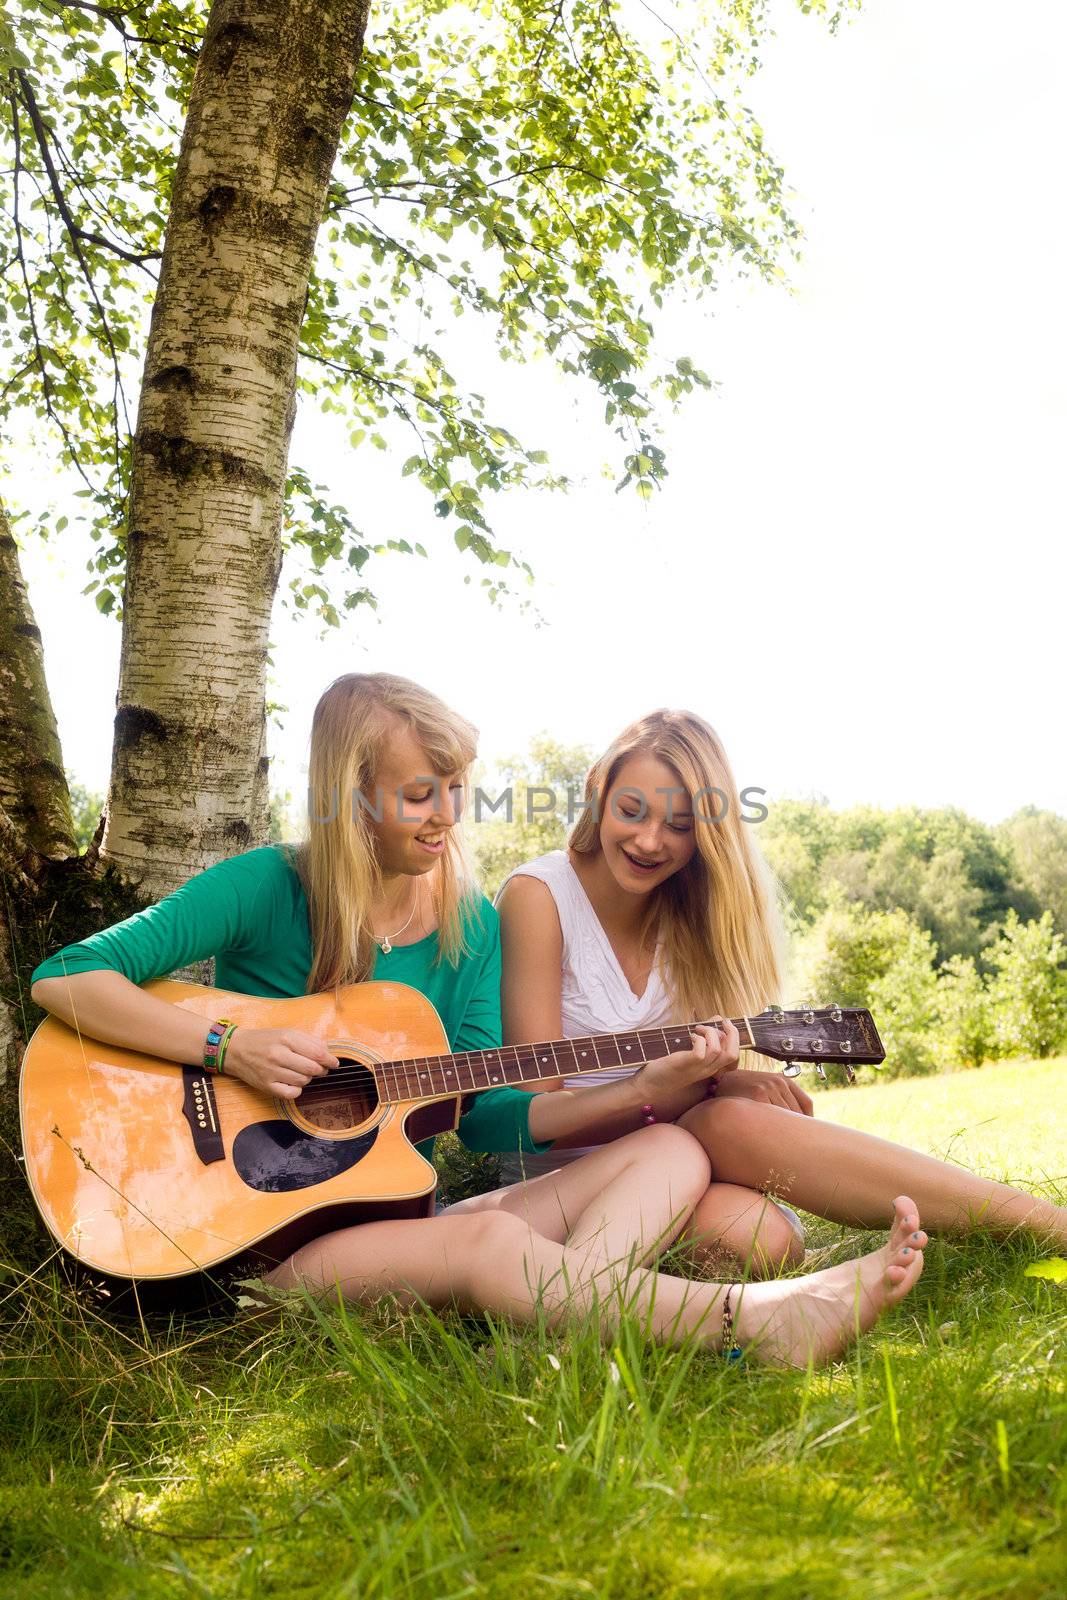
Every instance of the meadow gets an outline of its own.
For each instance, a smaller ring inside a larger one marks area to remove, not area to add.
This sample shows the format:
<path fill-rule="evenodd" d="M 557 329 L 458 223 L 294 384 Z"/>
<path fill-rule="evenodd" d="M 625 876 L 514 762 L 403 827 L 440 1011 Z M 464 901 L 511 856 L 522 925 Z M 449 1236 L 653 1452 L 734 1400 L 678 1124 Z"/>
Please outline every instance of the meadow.
<path fill-rule="evenodd" d="M 42 1269 L 29 1278 L 9 1270 L 3 1283 L 0 1581 L 11 1600 L 58 1600 L 67 1596 L 343 1597 L 426 1600 L 561 1594 L 611 1600 L 721 1596 L 730 1600 L 1062 1599 L 1067 1592 L 1067 1285 L 1024 1275 L 1041 1252 L 1023 1242 L 933 1241 L 918 1291 L 842 1362 L 818 1374 L 778 1372 L 647 1346 L 632 1323 L 607 1350 L 586 1332 L 555 1333 L 395 1312 L 302 1309 L 266 1330 L 256 1322 L 111 1327 Z M 818 1113 L 1067 1196 L 1067 1101 L 1063 1059 L 830 1091 L 818 1097 Z M 870 1237 L 816 1222 L 808 1235 L 820 1264 L 869 1247 Z"/>

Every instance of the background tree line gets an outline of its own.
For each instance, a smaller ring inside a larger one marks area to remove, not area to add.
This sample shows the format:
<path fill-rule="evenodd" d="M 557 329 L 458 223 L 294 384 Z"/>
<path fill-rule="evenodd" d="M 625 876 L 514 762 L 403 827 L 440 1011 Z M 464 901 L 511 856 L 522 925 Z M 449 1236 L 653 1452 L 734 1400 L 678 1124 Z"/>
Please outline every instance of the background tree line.
<path fill-rule="evenodd" d="M 1031 807 L 994 826 L 954 809 L 856 807 L 836 812 L 822 799 L 770 801 L 767 820 L 754 826 L 756 838 L 778 881 L 788 938 L 787 1000 L 867 1006 L 875 1014 L 889 1055 L 882 1075 L 916 1074 L 1012 1056 L 1046 1057 L 1067 1046 L 1067 818 Z M 494 798 L 508 784 L 513 790 L 512 821 L 487 813 L 470 831 L 481 879 L 492 894 L 516 865 L 565 844 L 567 791 L 580 798 L 593 753 L 587 748 L 562 746 L 545 734 L 532 741 L 528 754 L 501 761 L 481 782 Z M 528 788 L 552 788 L 561 802 L 553 814 L 527 813 Z"/>

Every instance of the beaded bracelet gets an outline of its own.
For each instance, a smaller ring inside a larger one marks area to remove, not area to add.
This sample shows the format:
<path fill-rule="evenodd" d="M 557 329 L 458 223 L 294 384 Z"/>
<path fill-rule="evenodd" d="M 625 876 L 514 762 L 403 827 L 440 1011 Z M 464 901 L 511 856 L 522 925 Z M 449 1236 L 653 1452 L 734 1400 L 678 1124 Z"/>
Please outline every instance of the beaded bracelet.
<path fill-rule="evenodd" d="M 210 1024 L 204 1048 L 203 1066 L 205 1070 L 212 1073 L 222 1072 L 222 1063 L 224 1056 L 224 1050 L 220 1050 L 225 1039 L 227 1043 L 235 1025 L 224 1018 Z"/>
<path fill-rule="evenodd" d="M 657 1124 L 658 1119 L 655 1114 L 653 1106 L 649 1103 L 640 1108 L 643 1122 L 647 1125 Z M 714 1099 L 718 1091 L 719 1083 L 717 1077 L 710 1077 L 706 1082 L 704 1099 Z"/>

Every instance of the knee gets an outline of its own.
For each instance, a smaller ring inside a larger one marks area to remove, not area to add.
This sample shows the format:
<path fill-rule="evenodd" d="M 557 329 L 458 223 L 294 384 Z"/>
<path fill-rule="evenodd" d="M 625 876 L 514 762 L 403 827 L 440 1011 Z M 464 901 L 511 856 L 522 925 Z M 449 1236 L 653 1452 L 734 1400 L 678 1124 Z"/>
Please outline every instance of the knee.
<path fill-rule="evenodd" d="M 736 1097 L 724 1097 L 700 1102 L 680 1118 L 678 1125 L 692 1134 L 706 1150 L 713 1150 L 716 1142 L 727 1142 L 735 1148 L 743 1144 L 745 1140 L 756 1135 L 766 1125 L 768 1106 L 758 1100 Z"/>
<path fill-rule="evenodd" d="M 663 1123 L 651 1126 L 641 1131 L 635 1144 L 642 1157 L 669 1177 L 673 1189 L 684 1189 L 687 1197 L 695 1201 L 706 1189 L 712 1176 L 708 1154 L 694 1134 L 678 1124 Z"/>
<path fill-rule="evenodd" d="M 505 1252 L 521 1249 L 521 1241 L 530 1234 L 529 1224 L 519 1217 L 501 1209 L 494 1208 L 445 1218 L 451 1228 L 454 1224 L 457 1238 L 470 1260 L 485 1261 Z"/>
<path fill-rule="evenodd" d="M 441 1258 L 447 1263 L 456 1302 L 463 1309 L 478 1309 L 492 1302 L 495 1286 L 507 1276 L 506 1263 L 521 1259 L 530 1242 L 530 1227 L 524 1221 L 508 1212 L 493 1209 L 442 1218 Z"/>
<path fill-rule="evenodd" d="M 752 1278 L 762 1278 L 804 1264 L 804 1234 L 772 1197 L 753 1192 L 749 1193 L 729 1185 L 713 1185 L 695 1210 L 689 1229 L 689 1236 L 699 1258 L 720 1270 L 723 1256 L 736 1263 Z"/>

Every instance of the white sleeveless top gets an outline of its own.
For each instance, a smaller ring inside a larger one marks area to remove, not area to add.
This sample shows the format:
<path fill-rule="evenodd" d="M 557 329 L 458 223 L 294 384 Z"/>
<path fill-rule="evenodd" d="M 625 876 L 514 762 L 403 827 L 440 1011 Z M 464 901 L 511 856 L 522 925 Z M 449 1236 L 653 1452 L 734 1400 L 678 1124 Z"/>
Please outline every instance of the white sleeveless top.
<path fill-rule="evenodd" d="M 677 1020 L 658 965 L 653 966 L 643 996 L 635 996 L 566 851 L 554 851 L 514 870 L 504 884 L 517 876 L 531 876 L 546 884 L 553 897 L 563 937 L 561 1002 L 561 1029 L 563 1038 L 582 1037 L 597 1033 L 624 1032 L 665 1025 Z M 542 1154 L 505 1154 L 501 1162 L 502 1181 L 508 1184 L 549 1172 L 587 1153 L 586 1149 L 573 1148 Z M 638 1067 L 606 1067 L 563 1080 L 568 1089 L 580 1089 L 629 1077 Z"/>

